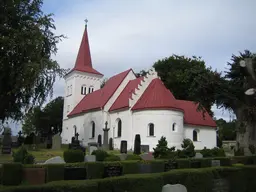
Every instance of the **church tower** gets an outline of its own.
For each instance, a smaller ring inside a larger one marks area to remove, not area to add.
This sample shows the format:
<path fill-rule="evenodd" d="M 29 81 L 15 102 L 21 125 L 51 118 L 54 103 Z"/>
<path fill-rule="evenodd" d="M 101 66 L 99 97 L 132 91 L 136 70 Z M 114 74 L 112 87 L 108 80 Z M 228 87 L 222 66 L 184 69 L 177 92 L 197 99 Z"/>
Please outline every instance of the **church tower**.
<path fill-rule="evenodd" d="M 67 115 L 72 111 L 77 104 L 81 101 L 84 96 L 90 93 L 99 89 L 100 89 L 101 81 L 103 75 L 97 71 L 92 67 L 92 63 L 89 44 L 87 30 L 87 25 L 86 23 L 84 32 L 78 53 L 74 68 L 65 76 L 65 87 L 64 104 L 63 119 L 64 121 L 68 119 Z"/>

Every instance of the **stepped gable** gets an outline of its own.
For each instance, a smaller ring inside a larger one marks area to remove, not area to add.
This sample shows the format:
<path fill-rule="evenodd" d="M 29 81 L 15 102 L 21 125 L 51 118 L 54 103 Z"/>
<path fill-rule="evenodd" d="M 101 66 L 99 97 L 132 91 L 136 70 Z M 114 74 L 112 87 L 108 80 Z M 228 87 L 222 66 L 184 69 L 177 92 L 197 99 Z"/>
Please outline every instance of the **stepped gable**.
<path fill-rule="evenodd" d="M 131 70 L 132 69 L 129 69 L 112 77 L 108 80 L 103 88 L 95 91 L 89 94 L 88 94 L 82 99 L 68 116 L 68 117 L 92 110 L 98 110 L 102 108 L 103 108 L 108 101 L 115 92 L 125 78 Z"/>
<path fill-rule="evenodd" d="M 75 65 L 74 67 L 69 73 L 76 70 L 77 71 L 85 72 L 90 73 L 91 73 L 103 76 L 103 75 L 92 67 L 92 63 L 90 51 L 88 36 L 87 30 L 87 26 L 85 26 L 85 28 L 83 36 L 78 53 Z"/>
<path fill-rule="evenodd" d="M 198 104 L 196 104 L 192 101 L 180 100 L 176 100 L 178 106 L 184 110 L 184 123 L 187 124 L 199 126 L 204 126 L 217 127 L 216 123 L 215 122 L 210 115 L 206 112 L 205 112 L 204 116 L 206 117 L 203 117 L 203 112 L 201 111 L 197 111 Z"/>
<path fill-rule="evenodd" d="M 136 110 L 155 109 L 164 109 L 183 110 L 181 109 L 180 109 L 176 102 L 176 100 L 172 93 L 167 89 L 163 83 L 159 78 L 156 78 L 152 80 L 144 92 L 133 107 L 132 106 L 132 110 Z"/>
<path fill-rule="evenodd" d="M 143 79 L 143 77 L 140 77 L 133 80 L 130 80 L 129 82 L 120 94 L 109 110 L 110 111 L 114 111 L 116 110 L 129 108 L 129 98 L 131 98 L 133 93 L 135 92 L 135 90 L 141 82 Z"/>

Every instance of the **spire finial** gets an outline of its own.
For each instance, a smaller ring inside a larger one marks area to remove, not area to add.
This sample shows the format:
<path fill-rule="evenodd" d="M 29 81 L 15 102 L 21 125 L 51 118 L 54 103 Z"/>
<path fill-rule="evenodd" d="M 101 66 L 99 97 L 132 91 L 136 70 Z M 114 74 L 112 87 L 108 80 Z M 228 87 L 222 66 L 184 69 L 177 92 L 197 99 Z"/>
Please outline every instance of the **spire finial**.
<path fill-rule="evenodd" d="M 85 25 L 87 28 L 88 19 L 83 20 L 85 21 Z"/>

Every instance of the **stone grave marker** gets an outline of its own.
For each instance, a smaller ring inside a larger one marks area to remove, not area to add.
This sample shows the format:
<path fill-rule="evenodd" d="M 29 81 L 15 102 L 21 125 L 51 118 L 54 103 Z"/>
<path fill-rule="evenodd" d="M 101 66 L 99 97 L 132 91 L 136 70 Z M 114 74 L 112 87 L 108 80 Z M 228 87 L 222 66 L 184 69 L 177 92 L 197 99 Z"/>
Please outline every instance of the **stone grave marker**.
<path fill-rule="evenodd" d="M 89 154 L 91 155 L 93 151 L 97 150 L 98 148 L 95 146 L 89 146 Z"/>
<path fill-rule="evenodd" d="M 96 162 L 96 156 L 94 155 L 86 155 L 85 158 L 85 162 Z"/>
<path fill-rule="evenodd" d="M 120 160 L 122 161 L 126 160 L 126 159 L 128 155 L 124 153 L 122 154 L 116 155 L 119 156 Z"/>
<path fill-rule="evenodd" d="M 230 188 L 228 180 L 224 179 L 214 179 L 213 182 L 212 192 L 229 192 L 230 190 Z"/>
<path fill-rule="evenodd" d="M 127 141 L 123 140 L 122 139 L 120 149 L 120 153 L 122 154 L 124 154 L 122 153 L 127 154 Z"/>
<path fill-rule="evenodd" d="M 185 186 L 180 184 L 176 184 L 172 185 L 170 184 L 166 184 L 168 185 L 164 185 L 162 188 L 162 192 L 187 192 L 187 190 Z"/>
<path fill-rule="evenodd" d="M 220 165 L 220 160 L 211 160 L 211 166 L 214 167 L 219 167 Z"/>
<path fill-rule="evenodd" d="M 178 166 L 177 162 L 174 162 L 170 160 L 169 161 L 165 163 L 164 171 L 166 172 L 167 171 L 174 170 L 172 169 L 177 169 L 178 167 Z"/>
<path fill-rule="evenodd" d="M 52 149 L 57 150 L 61 149 L 61 136 L 58 134 L 57 134 L 53 136 L 52 141 Z"/>
<path fill-rule="evenodd" d="M 150 153 L 143 153 L 145 154 L 141 154 L 140 156 L 142 159 L 143 160 L 148 160 L 146 161 L 154 160 L 154 158 L 152 154 Z"/>
<path fill-rule="evenodd" d="M 66 162 L 59 156 L 57 156 L 52 158 L 51 158 L 45 161 L 44 164 L 61 164 Z"/>
<path fill-rule="evenodd" d="M 196 153 L 194 158 L 203 158 L 203 155 L 200 153 Z"/>
<path fill-rule="evenodd" d="M 141 145 L 141 152 L 144 153 L 148 153 L 149 151 L 149 145 Z"/>

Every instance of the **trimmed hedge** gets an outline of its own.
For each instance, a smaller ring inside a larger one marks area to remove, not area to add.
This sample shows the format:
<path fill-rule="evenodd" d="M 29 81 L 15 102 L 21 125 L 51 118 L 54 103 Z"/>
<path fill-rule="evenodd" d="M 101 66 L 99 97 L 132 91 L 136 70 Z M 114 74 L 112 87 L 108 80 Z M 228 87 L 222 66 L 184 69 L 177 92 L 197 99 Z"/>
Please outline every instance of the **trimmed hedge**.
<path fill-rule="evenodd" d="M 2 165 L 2 184 L 5 185 L 19 185 L 21 183 L 22 179 L 22 164 L 18 163 L 7 163 Z"/>
<path fill-rule="evenodd" d="M 64 164 L 50 164 L 46 166 L 46 179 L 47 177 L 46 182 L 56 181 L 63 180 L 64 180 Z"/>
<path fill-rule="evenodd" d="M 161 191 L 163 185 L 168 184 L 174 184 L 178 183 L 186 186 L 188 192 L 198 192 L 213 191 L 214 187 L 214 179 L 226 179 L 229 189 L 228 191 L 237 192 L 254 192 L 256 187 L 256 179 L 255 175 L 256 171 L 256 166 L 245 166 L 240 168 L 234 167 L 206 168 L 200 169 L 191 169 L 175 170 L 163 173 L 145 174 L 139 174 L 108 178 L 104 179 L 81 181 L 58 181 L 49 183 L 39 186 L 28 186 L 6 187 L 1 190 L 4 192 L 8 192 L 12 191 L 19 192 L 33 192 L 35 191 L 40 192 L 67 191 L 84 192 L 82 191 L 91 192 L 97 191 L 100 192 L 127 191 L 132 192 L 144 191 L 157 192 Z"/>

